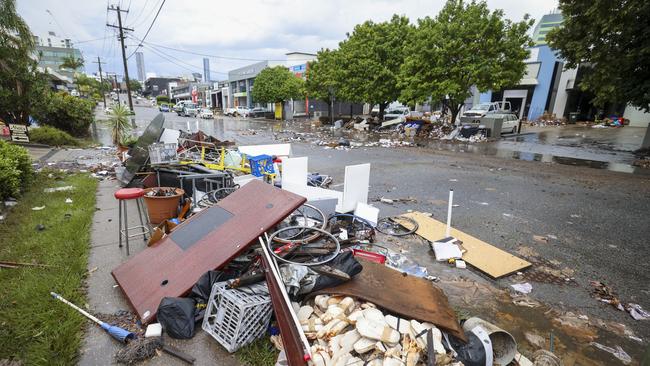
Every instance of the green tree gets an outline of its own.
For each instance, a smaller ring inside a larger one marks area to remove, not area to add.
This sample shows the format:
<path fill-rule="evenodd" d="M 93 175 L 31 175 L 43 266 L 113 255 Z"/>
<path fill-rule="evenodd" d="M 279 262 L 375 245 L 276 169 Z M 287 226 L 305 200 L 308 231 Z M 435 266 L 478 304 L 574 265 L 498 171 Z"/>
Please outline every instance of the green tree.
<path fill-rule="evenodd" d="M 94 111 L 95 103 L 84 99 L 74 97 L 64 92 L 58 92 L 56 93 L 49 93 L 45 99 L 43 107 L 35 111 L 35 117 L 41 124 L 51 126 L 67 132 L 74 136 L 79 137 L 88 136 L 89 128 L 94 119 Z"/>
<path fill-rule="evenodd" d="M 430 98 L 434 100 L 447 100 L 453 122 L 465 100 L 471 96 L 471 87 L 476 86 L 479 91 L 498 90 L 506 86 L 517 84 L 525 73 L 525 60 L 529 53 L 526 47 L 533 45 L 527 32 L 534 22 L 526 15 L 523 21 L 513 22 L 503 18 L 503 10 L 490 11 L 484 1 L 473 1 L 466 3 L 461 0 L 449 0 L 434 20 L 429 17 L 419 19 L 416 30 L 412 32 L 405 50 L 406 58 L 401 70 L 402 100 L 416 102 L 425 101 Z"/>
<path fill-rule="evenodd" d="M 0 0 L 0 118 L 11 123 L 27 124 L 32 110 L 41 100 L 47 88 L 47 83 L 44 75 L 37 70 L 37 62 L 32 56 L 34 52 L 34 40 L 29 28 L 22 18 L 16 13 L 15 0 Z"/>
<path fill-rule="evenodd" d="M 276 67 L 267 68 L 261 71 L 255 79 L 254 86 L 250 92 L 254 101 L 264 103 L 283 103 L 292 99 L 296 99 L 301 98 L 304 94 L 304 82 L 301 78 L 297 77 L 290 71 L 286 68 L 282 66 L 274 66 Z M 284 107 L 282 110 L 284 117 Z"/>
<path fill-rule="evenodd" d="M 581 80 L 579 88 L 595 93 L 594 103 L 602 106 L 605 102 L 630 103 L 650 113 L 650 46 L 648 19 L 650 12 L 650 2 L 642 0 L 595 0 L 591 1 L 559 0 L 559 7 L 565 19 L 562 27 L 553 29 L 546 38 L 551 47 L 559 51 L 559 55 L 566 60 L 565 68 L 585 67 L 587 63 L 592 66 Z"/>
<path fill-rule="evenodd" d="M 160 105 L 164 103 L 170 103 L 170 98 L 166 95 L 158 95 L 160 96 L 156 96 L 156 101 L 158 105 Z"/>
<path fill-rule="evenodd" d="M 80 68 L 84 66 L 84 62 L 83 58 L 76 58 L 72 55 L 69 55 L 62 58 L 62 62 L 63 61 L 59 67 L 59 69 L 69 69 L 75 71 Z"/>
<path fill-rule="evenodd" d="M 142 90 L 142 85 L 139 81 L 134 79 L 130 79 L 129 82 L 129 84 L 131 92 L 141 92 Z"/>
<path fill-rule="evenodd" d="M 397 100 L 400 95 L 400 88 L 398 83 L 400 68 L 404 60 L 406 40 L 412 29 L 408 19 L 403 16 L 394 15 L 390 21 L 379 23 L 368 21 L 356 26 L 353 31 L 339 46 L 342 67 L 339 78 L 341 86 L 340 95 L 349 101 L 356 102 L 367 102 L 372 105 L 379 104 L 381 119 L 385 108 L 389 103 Z"/>
<path fill-rule="evenodd" d="M 338 51 L 326 49 L 323 49 L 317 53 L 317 60 L 310 62 L 307 69 L 305 87 L 307 95 L 311 99 L 317 99 L 327 103 L 329 115 L 333 112 L 331 106 L 333 98 L 337 98 L 342 88 L 340 72 L 341 68 Z"/>

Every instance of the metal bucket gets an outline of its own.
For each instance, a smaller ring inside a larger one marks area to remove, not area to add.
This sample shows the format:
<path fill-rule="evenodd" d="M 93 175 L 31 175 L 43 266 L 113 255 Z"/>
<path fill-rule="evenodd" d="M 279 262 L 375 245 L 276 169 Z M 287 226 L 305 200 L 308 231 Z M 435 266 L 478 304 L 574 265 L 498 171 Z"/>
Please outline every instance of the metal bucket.
<path fill-rule="evenodd" d="M 463 328 L 465 332 L 468 332 L 477 326 L 480 326 L 486 330 L 492 343 L 493 353 L 494 354 L 493 361 L 495 365 L 507 365 L 514 360 L 517 350 L 517 345 L 515 339 L 511 334 L 491 323 L 477 317 L 473 317 L 463 322 Z"/>

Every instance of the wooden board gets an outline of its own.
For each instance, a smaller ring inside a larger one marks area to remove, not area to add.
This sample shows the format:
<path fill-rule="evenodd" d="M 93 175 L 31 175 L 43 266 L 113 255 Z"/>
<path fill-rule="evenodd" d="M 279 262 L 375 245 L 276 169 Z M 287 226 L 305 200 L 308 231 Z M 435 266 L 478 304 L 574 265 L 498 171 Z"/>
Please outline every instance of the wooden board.
<path fill-rule="evenodd" d="M 251 243 L 256 243 L 258 236 L 277 224 L 305 202 L 305 198 L 277 188 L 257 180 L 253 180 L 221 201 L 216 205 L 201 212 L 179 225 L 171 234 L 160 241 L 157 245 L 146 248 L 112 271 L 113 276 L 124 292 L 130 304 L 144 323 L 148 323 L 154 319 L 160 302 L 163 297 L 176 297 L 184 295 L 205 272 L 219 268 L 247 249 Z"/>
<path fill-rule="evenodd" d="M 511 274 L 531 266 L 531 263 L 527 261 L 495 247 L 459 230 L 451 228 L 451 236 L 455 237 L 463 242 L 462 247 L 467 250 L 463 255 L 463 259 L 467 263 L 495 279 Z M 420 212 L 406 213 L 402 216 L 410 217 L 419 223 L 419 227 L 416 233 L 422 237 L 432 242 L 444 238 L 446 231 L 446 224 L 427 216 Z"/>

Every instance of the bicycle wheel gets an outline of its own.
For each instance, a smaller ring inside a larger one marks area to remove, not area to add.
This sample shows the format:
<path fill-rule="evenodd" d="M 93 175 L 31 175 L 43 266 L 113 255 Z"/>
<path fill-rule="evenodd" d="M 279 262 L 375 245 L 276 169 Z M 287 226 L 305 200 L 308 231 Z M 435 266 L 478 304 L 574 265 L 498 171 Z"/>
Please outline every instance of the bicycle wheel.
<path fill-rule="evenodd" d="M 340 243 L 332 234 L 320 228 L 312 227 L 289 226 L 278 230 L 271 234 L 267 242 L 267 246 L 271 255 L 281 261 L 292 264 L 311 266 L 315 266 L 324 264 L 335 258 L 340 253 Z M 317 232 L 316 240 L 311 242 L 303 240 L 293 240 L 288 243 L 283 243 L 276 240 L 278 235 L 280 235 L 284 232 L 297 229 L 301 230 L 308 237 L 315 236 L 310 232 Z"/>
<path fill-rule="evenodd" d="M 361 217 L 351 214 L 333 214 L 328 220 L 330 231 L 334 232 L 338 232 L 342 229 L 346 230 L 349 238 L 353 237 L 358 240 L 372 240 L 376 234 L 371 223 Z"/>
<path fill-rule="evenodd" d="M 315 227 L 324 230 L 327 226 L 327 221 L 322 211 L 313 205 L 308 204 L 304 204 L 297 209 L 288 217 L 276 226 L 277 229 L 283 229 L 289 227 L 294 227 L 294 229 L 284 231 L 273 239 L 276 241 L 281 243 L 302 242 L 309 242 L 316 239 L 321 234 L 318 232 L 314 232 L 308 235 L 305 235 L 305 228 Z"/>
<path fill-rule="evenodd" d="M 414 220 L 408 217 L 400 216 L 394 216 L 390 217 L 386 217 L 379 220 L 376 227 L 376 230 L 384 234 L 395 236 L 403 236 L 415 233 L 419 227 L 418 223 Z"/>

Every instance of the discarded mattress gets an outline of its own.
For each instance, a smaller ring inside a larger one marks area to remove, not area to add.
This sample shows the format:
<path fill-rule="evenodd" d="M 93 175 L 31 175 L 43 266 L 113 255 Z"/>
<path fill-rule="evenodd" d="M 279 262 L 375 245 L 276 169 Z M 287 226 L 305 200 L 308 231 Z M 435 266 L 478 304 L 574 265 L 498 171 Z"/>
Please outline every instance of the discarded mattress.
<path fill-rule="evenodd" d="M 406 276 L 402 273 L 383 265 L 357 258 L 363 267 L 363 271 L 352 279 L 340 285 L 311 293 L 310 297 L 320 294 L 341 295 L 354 297 L 368 301 L 405 318 L 431 323 L 462 340 L 466 340 L 463 330 L 459 324 L 454 311 L 450 306 L 444 292 L 429 281 L 418 277 Z"/>
<path fill-rule="evenodd" d="M 196 281 L 207 271 L 220 268 L 242 252 L 263 233 L 281 221 L 305 202 L 305 198 L 277 188 L 263 182 L 255 180 L 237 190 L 217 204 L 195 215 L 180 225 L 168 236 L 163 239 L 155 246 L 147 248 L 113 270 L 112 274 L 143 323 L 148 323 L 154 319 L 159 303 L 163 297 L 178 297 L 188 293 Z"/>

